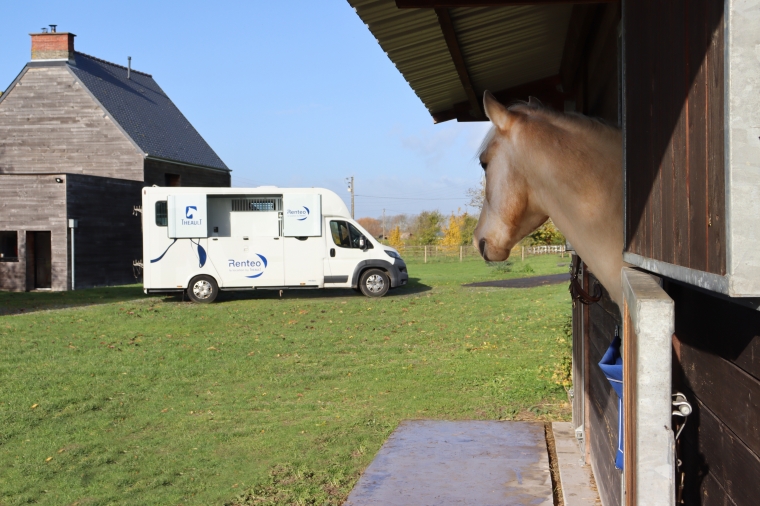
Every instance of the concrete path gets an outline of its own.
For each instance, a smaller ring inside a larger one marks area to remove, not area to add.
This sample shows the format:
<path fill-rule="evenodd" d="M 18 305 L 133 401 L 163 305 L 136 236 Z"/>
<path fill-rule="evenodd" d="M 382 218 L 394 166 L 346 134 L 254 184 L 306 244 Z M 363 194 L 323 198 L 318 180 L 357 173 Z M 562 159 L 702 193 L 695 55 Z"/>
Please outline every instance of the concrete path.
<path fill-rule="evenodd" d="M 553 502 L 551 479 L 543 424 L 526 422 L 472 421 L 404 421 L 391 435 L 349 495 L 346 506 L 396 506 L 417 505 L 421 506 L 474 505 L 484 506 L 529 505 L 551 506 Z"/>
<path fill-rule="evenodd" d="M 562 273 L 558 274 L 537 276 L 522 278 L 489 281 L 464 284 L 461 286 L 468 287 L 489 287 L 512 288 L 528 288 L 560 283 L 569 281 L 571 277 L 569 273 Z"/>
<path fill-rule="evenodd" d="M 601 505 L 598 494 L 592 483 L 591 469 L 589 465 L 583 465 L 579 448 L 571 422 L 553 422 L 552 426 L 555 442 L 555 449 L 559 466 L 561 487 L 565 506 L 590 506 Z"/>

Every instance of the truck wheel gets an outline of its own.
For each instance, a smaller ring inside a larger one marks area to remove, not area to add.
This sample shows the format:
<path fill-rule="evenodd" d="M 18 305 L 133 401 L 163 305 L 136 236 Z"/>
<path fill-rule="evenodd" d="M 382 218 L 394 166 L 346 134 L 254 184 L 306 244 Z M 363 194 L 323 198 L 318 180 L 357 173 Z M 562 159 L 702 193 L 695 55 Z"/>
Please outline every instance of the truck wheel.
<path fill-rule="evenodd" d="M 364 295 L 370 297 L 382 297 L 387 293 L 390 287 L 390 281 L 388 275 L 383 271 L 379 269 L 369 269 L 360 276 L 359 289 Z"/>
<path fill-rule="evenodd" d="M 201 275 L 193 278 L 188 285 L 187 292 L 188 296 L 193 302 L 200 303 L 212 303 L 216 298 L 219 291 L 217 283 L 213 277 L 206 275 Z"/>

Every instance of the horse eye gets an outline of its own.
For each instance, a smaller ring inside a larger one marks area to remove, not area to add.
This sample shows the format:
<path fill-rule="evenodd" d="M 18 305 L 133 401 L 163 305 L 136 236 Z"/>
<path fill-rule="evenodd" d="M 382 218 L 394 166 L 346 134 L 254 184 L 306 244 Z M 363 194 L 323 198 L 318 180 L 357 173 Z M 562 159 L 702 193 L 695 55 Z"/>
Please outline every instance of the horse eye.
<path fill-rule="evenodd" d="M 485 172 L 487 169 L 487 162 L 482 162 L 481 160 L 480 165 Z"/>

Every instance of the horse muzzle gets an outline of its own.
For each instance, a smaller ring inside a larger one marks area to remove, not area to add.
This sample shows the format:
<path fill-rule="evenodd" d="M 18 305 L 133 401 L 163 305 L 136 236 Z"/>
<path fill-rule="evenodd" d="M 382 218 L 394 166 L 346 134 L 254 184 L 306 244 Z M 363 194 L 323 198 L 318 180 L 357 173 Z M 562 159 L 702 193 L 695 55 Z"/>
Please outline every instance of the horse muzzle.
<path fill-rule="evenodd" d="M 481 238 L 478 242 L 478 248 L 482 257 L 486 261 L 503 261 L 507 260 L 510 254 L 510 249 L 498 250 L 494 250 L 494 248 L 489 248 L 488 242 L 485 238 Z"/>

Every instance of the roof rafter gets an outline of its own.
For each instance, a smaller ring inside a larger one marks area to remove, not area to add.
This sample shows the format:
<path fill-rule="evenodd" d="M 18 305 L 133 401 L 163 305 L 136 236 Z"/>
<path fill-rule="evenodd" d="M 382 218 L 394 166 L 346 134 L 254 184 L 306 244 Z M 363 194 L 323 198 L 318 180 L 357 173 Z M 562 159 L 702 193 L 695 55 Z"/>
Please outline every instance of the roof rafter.
<path fill-rule="evenodd" d="M 484 115 L 481 109 L 479 96 L 474 87 L 467 68 L 448 8 L 436 8 L 435 12 L 450 54 L 468 99 L 470 109 L 469 114 L 473 120 L 484 119 Z"/>
<path fill-rule="evenodd" d="M 401 9 L 412 8 L 447 8 L 470 7 L 498 7 L 507 6 L 540 5 L 575 4 L 586 4 L 609 3 L 616 2 L 620 0 L 395 0 L 397 8 Z"/>

